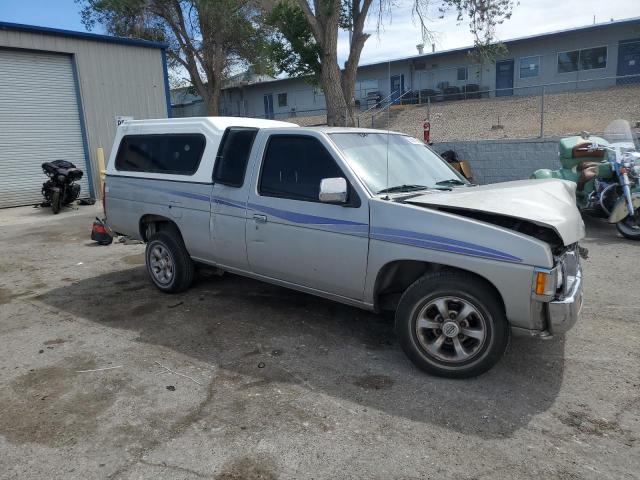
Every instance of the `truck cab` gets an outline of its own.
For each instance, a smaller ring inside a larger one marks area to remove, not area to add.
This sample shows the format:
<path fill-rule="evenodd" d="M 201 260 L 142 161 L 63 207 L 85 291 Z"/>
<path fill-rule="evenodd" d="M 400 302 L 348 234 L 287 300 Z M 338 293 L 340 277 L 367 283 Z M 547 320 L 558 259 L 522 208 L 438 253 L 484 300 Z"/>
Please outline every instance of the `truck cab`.
<path fill-rule="evenodd" d="M 119 127 L 107 169 L 105 192 L 106 218 L 113 231 L 146 241 L 146 265 L 152 282 L 169 294 L 186 290 L 194 277 L 194 264 L 200 263 L 370 310 L 395 310 L 397 334 L 402 348 L 419 368 L 437 375 L 466 378 L 486 371 L 501 357 L 511 334 L 544 337 L 562 333 L 576 322 L 583 297 L 577 243 L 585 231 L 574 203 L 572 185 L 560 180 L 511 182 L 496 186 L 473 186 L 423 143 L 403 134 L 366 129 L 305 128 L 285 122 L 229 117 L 196 118 L 131 121 Z M 532 201 L 540 206 L 532 211 Z"/>

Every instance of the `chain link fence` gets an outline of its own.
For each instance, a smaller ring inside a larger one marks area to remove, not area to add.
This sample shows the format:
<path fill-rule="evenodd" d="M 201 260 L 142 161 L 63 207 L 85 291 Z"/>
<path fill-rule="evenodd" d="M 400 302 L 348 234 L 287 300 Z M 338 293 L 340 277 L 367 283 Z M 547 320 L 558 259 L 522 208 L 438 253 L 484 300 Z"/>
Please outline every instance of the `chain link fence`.
<path fill-rule="evenodd" d="M 431 138 L 433 142 L 510 139 L 525 139 L 564 136 L 586 131 L 600 134 L 611 121 L 620 118 L 630 121 L 632 127 L 640 128 L 640 74 L 622 77 L 611 77 L 515 88 L 508 89 L 506 97 L 503 90 L 490 90 L 477 92 L 470 98 L 458 93 L 454 99 L 442 95 L 417 98 L 417 92 L 407 91 L 398 98 L 393 94 L 380 100 L 371 107 L 354 107 L 357 127 L 389 129 L 422 138 L 424 121 L 429 121 L 431 126 Z M 326 125 L 326 108 L 273 113 L 272 119 L 291 122 L 304 126 Z M 203 115 L 201 104 L 195 103 L 173 111 L 175 117 Z"/>

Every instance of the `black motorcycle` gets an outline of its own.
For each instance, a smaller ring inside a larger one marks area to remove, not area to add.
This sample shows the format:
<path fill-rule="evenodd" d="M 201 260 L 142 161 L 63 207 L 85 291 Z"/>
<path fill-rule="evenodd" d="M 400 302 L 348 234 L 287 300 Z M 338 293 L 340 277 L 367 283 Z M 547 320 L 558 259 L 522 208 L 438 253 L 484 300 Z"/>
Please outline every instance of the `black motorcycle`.
<path fill-rule="evenodd" d="M 54 214 L 57 214 L 63 206 L 71 203 L 77 199 L 80 194 L 81 186 L 75 182 L 80 180 L 83 175 L 83 171 L 75 167 L 73 163 L 63 160 L 56 160 L 51 162 L 46 162 L 42 164 L 42 169 L 50 179 L 43 183 L 42 194 L 46 200 L 42 202 L 41 206 L 51 206 Z"/>

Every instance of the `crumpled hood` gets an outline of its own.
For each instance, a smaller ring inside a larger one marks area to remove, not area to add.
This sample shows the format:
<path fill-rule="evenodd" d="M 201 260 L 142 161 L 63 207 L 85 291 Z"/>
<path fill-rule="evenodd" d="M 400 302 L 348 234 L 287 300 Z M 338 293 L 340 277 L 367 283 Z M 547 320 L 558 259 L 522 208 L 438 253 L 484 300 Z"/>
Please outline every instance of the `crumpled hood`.
<path fill-rule="evenodd" d="M 575 202 L 575 184 L 564 180 L 553 179 L 543 180 L 523 180 L 486 185 L 477 187 L 459 188 L 449 192 L 432 192 L 406 200 L 406 203 L 424 206 L 440 206 L 450 208 L 492 213 L 525 220 L 554 229 L 562 239 L 565 245 L 569 245 L 583 238 L 585 234 L 584 224 Z"/>

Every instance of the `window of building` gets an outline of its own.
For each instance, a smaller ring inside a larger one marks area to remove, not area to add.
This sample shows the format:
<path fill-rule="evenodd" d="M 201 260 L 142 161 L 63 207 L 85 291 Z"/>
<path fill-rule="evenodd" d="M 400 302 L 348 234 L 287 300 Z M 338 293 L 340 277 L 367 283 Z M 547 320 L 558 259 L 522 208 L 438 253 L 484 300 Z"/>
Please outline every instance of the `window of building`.
<path fill-rule="evenodd" d="M 606 68 L 607 62 L 607 46 L 603 47 L 598 47 L 558 53 L 558 73 L 568 73 L 580 70 L 586 70 Z"/>
<path fill-rule="evenodd" d="M 579 50 L 574 50 L 576 51 L 562 52 L 558 54 L 558 73 L 567 73 L 574 72 L 578 70 Z"/>
<path fill-rule="evenodd" d="M 253 128 L 231 127 L 226 130 L 221 141 L 216 160 L 214 171 L 214 181 L 226 185 L 236 187 L 241 187 L 244 180 L 247 164 L 254 140 L 258 130 Z"/>
<path fill-rule="evenodd" d="M 520 78 L 530 78 L 539 76 L 540 72 L 540 56 L 533 56 L 529 57 L 524 57 L 520 59 L 519 69 L 520 71 Z"/>
<path fill-rule="evenodd" d="M 363 80 L 359 81 L 356 81 L 355 86 L 355 90 L 354 95 L 356 99 L 364 99 L 368 93 L 378 91 L 379 89 L 379 84 L 378 80 Z"/>
<path fill-rule="evenodd" d="M 458 67 L 457 70 L 457 80 L 460 81 L 466 81 L 468 77 L 467 76 L 467 67 Z"/>
<path fill-rule="evenodd" d="M 583 70 L 597 69 L 606 68 L 607 62 L 607 47 L 597 47 L 595 48 L 584 49 L 580 51 L 580 69 Z"/>
<path fill-rule="evenodd" d="M 204 136 L 200 134 L 159 134 L 155 135 L 127 135 L 122 140 L 116 158 L 115 166 L 118 171 L 147 172 L 183 175 L 192 175 L 196 172 L 205 148 L 206 141 Z"/>
<path fill-rule="evenodd" d="M 315 138 L 307 136 L 273 135 L 269 141 L 264 159 L 259 186 L 259 194 L 265 196 L 287 198 L 304 201 L 318 202 L 320 181 L 325 178 L 345 177 L 340 169 L 324 146 Z"/>
<path fill-rule="evenodd" d="M 281 107 L 286 107 L 287 105 L 287 93 L 281 93 L 279 94 L 278 95 L 278 106 Z"/>
<path fill-rule="evenodd" d="M 324 104 L 325 102 L 325 97 L 324 92 L 321 88 L 317 87 L 314 87 L 314 104 Z"/>

